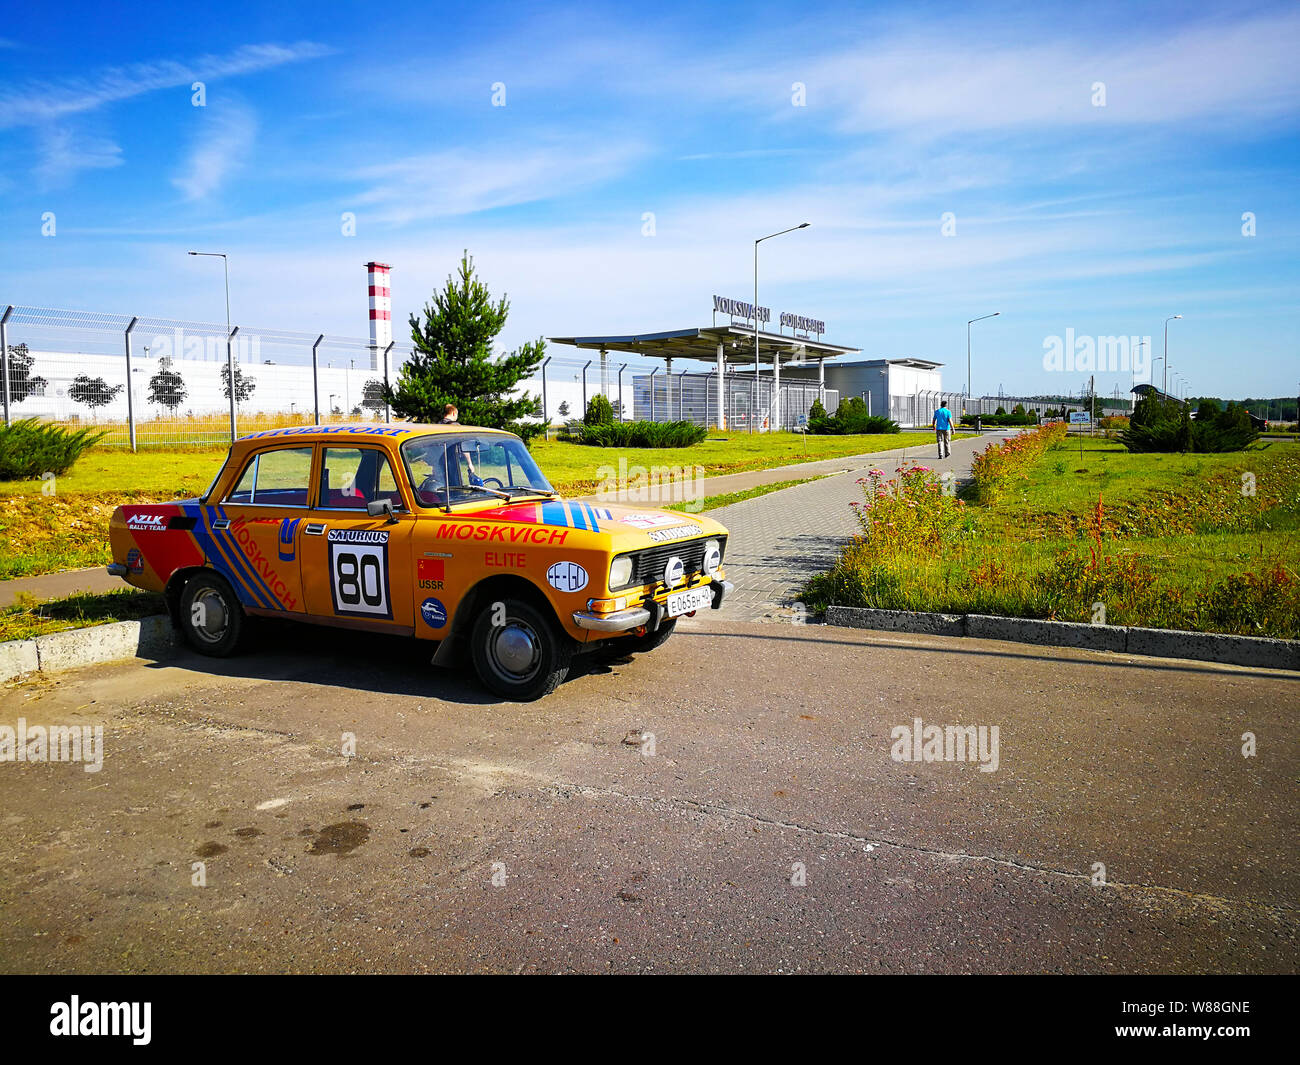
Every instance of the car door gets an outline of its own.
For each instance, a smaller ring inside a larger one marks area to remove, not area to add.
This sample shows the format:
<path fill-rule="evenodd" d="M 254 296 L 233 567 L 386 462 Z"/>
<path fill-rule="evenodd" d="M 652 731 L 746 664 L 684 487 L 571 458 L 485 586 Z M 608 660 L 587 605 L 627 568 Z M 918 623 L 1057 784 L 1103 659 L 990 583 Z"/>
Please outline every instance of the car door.
<path fill-rule="evenodd" d="M 210 542 L 207 547 L 211 564 L 231 581 L 244 604 L 254 609 L 303 613 L 305 608 L 298 554 L 302 519 L 308 512 L 313 452 L 312 446 L 281 446 L 262 449 L 249 456 L 233 488 L 220 503 L 203 508 Z"/>
<path fill-rule="evenodd" d="M 415 520 L 404 489 L 385 450 L 379 446 L 322 444 L 314 508 L 305 518 L 300 535 L 307 610 L 312 615 L 370 628 L 410 631 L 413 627 L 411 538 Z M 381 498 L 392 501 L 395 521 L 368 515 L 366 505 Z"/>

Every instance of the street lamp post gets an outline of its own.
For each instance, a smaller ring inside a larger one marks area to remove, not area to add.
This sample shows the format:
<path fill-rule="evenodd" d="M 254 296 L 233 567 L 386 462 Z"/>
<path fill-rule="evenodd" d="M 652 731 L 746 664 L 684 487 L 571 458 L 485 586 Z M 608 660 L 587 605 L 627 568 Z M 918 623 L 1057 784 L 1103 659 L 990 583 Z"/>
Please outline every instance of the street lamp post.
<path fill-rule="evenodd" d="M 225 281 L 227 358 L 228 380 L 230 399 L 230 431 L 232 444 L 236 437 L 236 382 L 233 363 L 233 350 L 231 340 L 228 258 L 226 253 L 218 253 L 200 252 L 191 250 L 188 254 L 194 256 L 221 257 L 223 261 L 223 269 Z"/>
<path fill-rule="evenodd" d="M 754 326 L 755 371 L 752 392 L 750 431 L 753 432 L 753 415 L 757 414 L 759 369 L 759 320 L 758 297 L 758 245 L 763 241 L 800 229 L 809 227 L 810 223 L 805 222 L 793 227 L 756 239 L 754 243 L 754 301 L 753 306 Z M 776 363 L 780 353 L 774 353 L 774 391 L 779 384 L 779 370 Z M 778 391 L 775 396 L 779 422 L 780 414 L 780 399 Z"/>
<path fill-rule="evenodd" d="M 967 406 L 969 407 L 971 397 L 971 325 L 976 322 L 1000 315 L 1000 312 L 994 312 L 968 321 L 968 372 L 966 386 L 966 396 Z"/>
<path fill-rule="evenodd" d="M 1167 381 L 1168 368 L 1167 359 L 1168 337 L 1168 322 L 1177 319 L 1182 319 L 1182 314 L 1166 317 L 1164 324 L 1164 358 L 1165 360 L 1163 368 L 1164 377 L 1162 379 L 1166 387 Z M 1162 386 L 1162 392 L 1166 388 Z"/>

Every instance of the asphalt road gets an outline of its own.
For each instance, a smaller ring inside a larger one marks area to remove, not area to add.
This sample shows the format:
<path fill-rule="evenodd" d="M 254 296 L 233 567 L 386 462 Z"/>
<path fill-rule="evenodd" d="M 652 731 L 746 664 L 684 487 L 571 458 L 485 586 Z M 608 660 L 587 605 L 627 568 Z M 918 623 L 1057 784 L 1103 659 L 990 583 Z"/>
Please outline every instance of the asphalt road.
<path fill-rule="evenodd" d="M 548 699 L 528 705 L 491 703 L 468 674 L 433 670 L 422 644 L 315 629 L 273 628 L 253 655 L 225 662 L 130 663 L 2 690 L 0 723 L 103 725 L 105 754 L 99 773 L 77 764 L 0 764 L 0 970 L 21 972 L 434 971 L 1296 972 L 1297 966 L 1297 674 L 992 643 L 777 624 L 745 624 L 715 616 L 690 621 L 657 653 L 579 674 Z M 987 773 L 971 762 L 893 760 L 890 731 L 919 715 L 927 723 L 999 726 L 999 768 Z M 1243 758 L 1241 735 L 1255 733 L 1258 755 Z M 196 862 L 205 861 L 206 886 L 192 884 Z M 1094 863 L 1104 863 L 1106 886 L 1093 885 Z M 341 754 L 346 733 L 355 735 L 355 757 Z"/>

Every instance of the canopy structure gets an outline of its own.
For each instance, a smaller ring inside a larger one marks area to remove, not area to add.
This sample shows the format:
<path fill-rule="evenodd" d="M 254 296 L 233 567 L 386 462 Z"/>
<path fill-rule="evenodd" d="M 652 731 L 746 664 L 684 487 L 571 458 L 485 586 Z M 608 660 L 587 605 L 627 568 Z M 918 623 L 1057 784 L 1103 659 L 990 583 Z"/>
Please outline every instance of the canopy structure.
<path fill-rule="evenodd" d="M 600 352 L 602 359 L 602 384 L 606 383 L 606 354 L 612 351 L 666 360 L 670 372 L 673 358 L 714 362 L 720 380 L 730 366 L 734 369 L 753 368 L 756 376 L 763 361 L 770 361 L 772 368 L 774 396 L 779 394 L 781 362 L 804 365 L 813 362 L 819 366 L 819 383 L 824 386 L 824 360 L 857 353 L 860 349 L 832 344 L 802 336 L 758 330 L 755 353 L 755 330 L 732 323 L 671 331 L 629 335 L 550 337 L 551 342 Z M 720 387 L 717 391 L 717 426 L 726 427 L 722 391 Z"/>

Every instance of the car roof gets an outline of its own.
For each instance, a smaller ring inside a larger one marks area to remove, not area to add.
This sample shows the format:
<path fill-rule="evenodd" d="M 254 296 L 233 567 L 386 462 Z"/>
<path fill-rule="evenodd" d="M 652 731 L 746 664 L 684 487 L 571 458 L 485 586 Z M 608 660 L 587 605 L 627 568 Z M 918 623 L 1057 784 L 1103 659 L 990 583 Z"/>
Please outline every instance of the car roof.
<path fill-rule="evenodd" d="M 324 440 L 371 441 L 389 439 L 399 442 L 419 436 L 468 432 L 513 435 L 503 430 L 466 425 L 460 423 L 438 424 L 403 422 L 386 423 L 359 422 L 337 424 L 292 426 L 256 432 L 239 438 L 233 447 L 244 450 L 262 442 L 282 439 L 313 443 Z"/>

